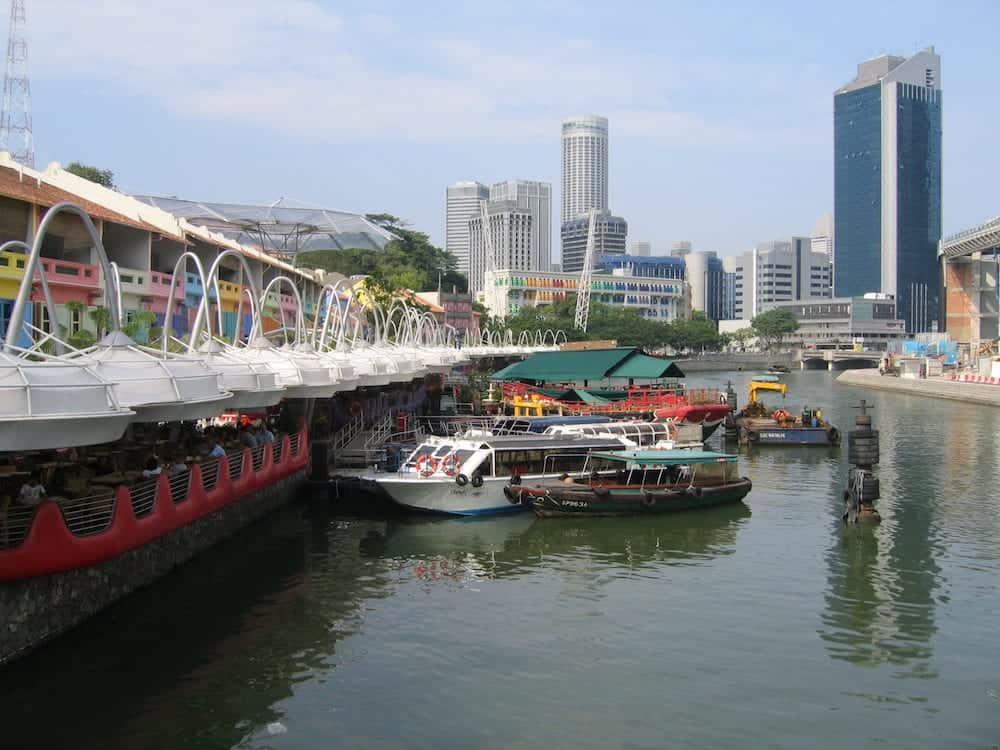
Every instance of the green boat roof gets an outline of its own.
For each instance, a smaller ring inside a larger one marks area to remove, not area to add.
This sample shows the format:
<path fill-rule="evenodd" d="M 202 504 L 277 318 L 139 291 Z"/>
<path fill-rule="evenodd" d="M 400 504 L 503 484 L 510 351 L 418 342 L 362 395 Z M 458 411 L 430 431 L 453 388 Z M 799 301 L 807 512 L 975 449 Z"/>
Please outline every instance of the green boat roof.
<path fill-rule="evenodd" d="M 597 458 L 615 461 L 660 465 L 671 465 L 725 462 L 736 461 L 738 456 L 711 451 L 680 449 L 670 450 L 632 450 L 595 452 L 591 454 L 593 458 Z"/>
<path fill-rule="evenodd" d="M 667 377 L 684 377 L 683 373 L 677 365 L 670 360 L 649 356 L 633 346 L 601 349 L 569 350 L 537 353 L 522 361 L 514 363 L 492 375 L 492 380 L 529 380 L 543 382 L 575 382 L 621 378 L 657 379 Z"/>
<path fill-rule="evenodd" d="M 781 378 L 776 375 L 770 374 L 762 374 L 760 375 L 754 375 L 752 379 L 756 381 L 765 382 L 782 382 Z"/>

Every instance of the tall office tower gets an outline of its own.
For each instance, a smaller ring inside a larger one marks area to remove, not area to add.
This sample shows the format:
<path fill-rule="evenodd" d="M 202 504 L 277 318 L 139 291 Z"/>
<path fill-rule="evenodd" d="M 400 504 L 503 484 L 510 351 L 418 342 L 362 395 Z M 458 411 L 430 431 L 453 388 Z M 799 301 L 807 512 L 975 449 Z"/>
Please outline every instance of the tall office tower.
<path fill-rule="evenodd" d="M 940 58 L 931 47 L 908 58 L 886 55 L 859 64 L 856 78 L 834 93 L 834 277 L 835 297 L 858 296 L 871 291 L 895 295 L 898 316 L 906 321 L 907 332 L 929 331 L 939 319 L 940 275 L 936 249 L 941 236 L 942 170 L 942 102 Z"/>
<path fill-rule="evenodd" d="M 520 208 L 529 210 L 532 214 L 532 244 L 537 265 L 530 270 L 549 271 L 552 263 L 551 246 L 552 225 L 551 220 L 551 205 L 552 189 L 550 183 L 524 180 L 508 180 L 491 185 L 489 192 L 490 201 L 515 201 Z"/>
<path fill-rule="evenodd" d="M 572 117 L 563 120 L 561 142 L 562 146 L 561 223 L 571 221 L 593 209 L 606 211 L 608 207 L 608 121 L 605 117 L 585 115 Z"/>
<path fill-rule="evenodd" d="M 488 268 L 487 253 L 492 248 L 494 260 L 494 270 L 538 271 L 533 242 L 533 214 L 529 209 L 520 207 L 515 200 L 487 202 L 487 225 L 485 229 L 481 212 L 469 220 L 469 239 L 470 257 L 469 290 L 473 295 L 483 289 L 485 273 Z"/>
<path fill-rule="evenodd" d="M 621 217 L 611 215 L 609 211 L 598 212 L 595 226 L 594 263 L 596 267 L 601 256 L 626 254 L 627 234 L 627 222 Z M 562 250 L 562 271 L 578 273 L 582 271 L 588 242 L 589 226 L 589 215 L 583 215 L 574 220 L 563 223 L 561 228 Z"/>
<path fill-rule="evenodd" d="M 631 254 L 638 257 L 650 257 L 652 253 L 652 247 L 650 242 L 644 241 L 633 241 L 631 247 Z"/>
<path fill-rule="evenodd" d="M 690 254 L 693 246 L 691 241 L 685 241 L 675 241 L 672 245 L 670 254 L 674 257 L 684 257 Z"/>
<path fill-rule="evenodd" d="M 465 181 L 448 186 L 446 194 L 446 230 L 445 249 L 457 258 L 459 271 L 468 277 L 470 252 L 469 241 L 469 221 L 472 217 L 480 215 L 480 202 L 489 199 L 489 189 L 483 184 L 473 181 Z"/>

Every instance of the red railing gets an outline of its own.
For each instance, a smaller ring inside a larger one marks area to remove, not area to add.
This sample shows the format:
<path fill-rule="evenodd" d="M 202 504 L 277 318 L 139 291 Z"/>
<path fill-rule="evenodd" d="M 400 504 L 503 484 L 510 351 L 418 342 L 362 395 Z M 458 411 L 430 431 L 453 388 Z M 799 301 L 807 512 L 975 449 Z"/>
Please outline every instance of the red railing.
<path fill-rule="evenodd" d="M 306 467 L 309 461 L 307 436 L 304 430 L 295 436 L 284 435 L 273 443 L 265 444 L 259 461 L 254 461 L 253 451 L 246 447 L 239 455 L 239 471 L 228 455 L 202 465 L 195 464 L 184 474 L 169 476 L 165 474 L 130 487 L 120 486 L 106 494 L 58 504 L 53 501 L 42 502 L 22 524 L 14 524 L 17 511 L 9 512 L 7 518 L 0 517 L 0 580 L 9 580 L 50 574 L 93 565 L 115 557 L 193 522 Z M 214 475 L 214 482 L 206 481 L 207 475 Z M 279 452 L 283 457 L 280 462 L 274 458 Z"/>

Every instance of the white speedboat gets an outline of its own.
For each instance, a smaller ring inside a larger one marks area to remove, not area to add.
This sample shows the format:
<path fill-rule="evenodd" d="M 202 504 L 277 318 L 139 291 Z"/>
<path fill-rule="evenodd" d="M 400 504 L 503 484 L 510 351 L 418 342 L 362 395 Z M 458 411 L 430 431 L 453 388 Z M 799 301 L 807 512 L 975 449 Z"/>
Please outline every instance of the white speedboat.
<path fill-rule="evenodd" d="M 412 452 L 398 472 L 372 473 L 362 476 L 362 482 L 374 484 L 397 504 L 418 511 L 459 515 L 481 515 L 525 510 L 525 506 L 511 505 L 502 491 L 507 482 L 529 481 L 580 472 L 590 451 L 601 450 L 619 450 L 633 445 L 626 439 L 614 436 L 592 437 L 536 435 L 513 436 L 468 438 L 428 438 Z"/>

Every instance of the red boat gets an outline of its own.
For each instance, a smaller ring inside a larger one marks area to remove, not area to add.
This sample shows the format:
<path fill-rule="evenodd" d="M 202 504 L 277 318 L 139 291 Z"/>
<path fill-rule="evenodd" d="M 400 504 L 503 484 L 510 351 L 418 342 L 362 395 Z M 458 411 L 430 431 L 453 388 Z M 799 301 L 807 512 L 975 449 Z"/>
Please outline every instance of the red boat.
<path fill-rule="evenodd" d="M 666 386 L 632 386 L 614 389 L 585 389 L 571 386 L 547 385 L 543 387 L 521 383 L 504 383 L 502 387 L 505 404 L 518 416 L 541 416 L 547 414 L 597 414 L 615 417 L 647 417 L 651 414 L 658 419 L 672 418 L 678 425 L 693 424 L 702 425 L 703 439 L 707 439 L 722 422 L 729 410 L 725 397 L 718 389 L 686 389 L 677 384 Z"/>

